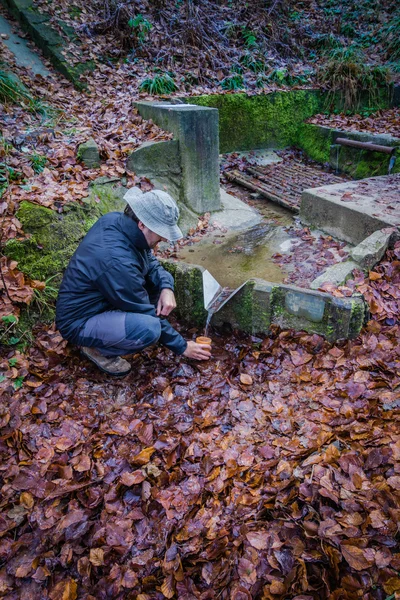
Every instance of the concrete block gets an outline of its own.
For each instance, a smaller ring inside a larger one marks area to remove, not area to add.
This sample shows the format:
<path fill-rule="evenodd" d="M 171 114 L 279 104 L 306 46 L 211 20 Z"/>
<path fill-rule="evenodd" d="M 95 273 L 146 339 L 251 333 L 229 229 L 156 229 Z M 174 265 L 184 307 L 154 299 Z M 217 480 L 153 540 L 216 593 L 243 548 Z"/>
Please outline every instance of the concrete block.
<path fill-rule="evenodd" d="M 165 130 L 173 133 L 180 146 L 182 174 L 183 200 L 188 207 L 198 213 L 210 212 L 220 209 L 219 176 L 219 155 L 218 110 L 199 106 L 154 102 L 134 102 L 141 116 L 146 119 L 150 119 Z"/>
<path fill-rule="evenodd" d="M 147 176 L 164 174 L 168 176 L 171 173 L 181 175 L 181 165 L 179 149 L 179 142 L 175 140 L 167 140 L 169 141 L 151 142 L 145 142 L 128 157 L 127 164 L 128 170 L 132 171 L 141 176 Z"/>
<path fill-rule="evenodd" d="M 380 262 L 389 246 L 399 239 L 399 232 L 395 229 L 384 229 L 375 232 L 369 236 L 354 248 L 350 251 L 350 255 L 354 261 L 358 263 L 362 269 L 372 269 L 376 264 Z"/>
<path fill-rule="evenodd" d="M 127 169 L 134 172 L 139 176 L 144 176 L 150 179 L 156 188 L 163 189 L 169 193 L 177 202 L 182 202 L 184 198 L 182 176 L 181 161 L 179 149 L 179 142 L 175 140 L 155 142 L 145 142 L 135 151 L 130 155 L 127 161 Z M 197 218 L 192 220 L 197 222 Z"/>
<path fill-rule="evenodd" d="M 255 278 L 249 280 L 232 293 L 212 317 L 211 325 L 218 328 L 228 323 L 235 329 L 251 334 L 268 335 L 272 323 L 284 329 L 293 329 L 318 334 L 331 341 L 357 337 L 367 316 L 367 306 L 361 294 L 350 298 L 337 298 L 327 293 L 309 290 L 281 284 L 275 284 Z M 163 260 L 162 265 L 174 276 L 178 317 L 199 326 L 204 326 L 208 312 L 204 309 L 203 280 L 202 275 L 204 270 L 201 266 L 185 264 L 179 261 Z"/>
<path fill-rule="evenodd" d="M 88 168 L 98 168 L 100 165 L 100 158 L 98 146 L 92 137 L 88 141 L 80 145 L 78 149 L 78 157 L 84 164 Z"/>
<path fill-rule="evenodd" d="M 271 322 L 279 326 L 283 329 L 290 329 L 301 330 L 321 335 L 330 341 L 356 337 L 361 330 L 366 312 L 366 306 L 362 296 L 354 298 L 336 298 L 327 293 L 302 289 L 294 286 L 279 285 L 274 288 L 272 296 L 272 313 Z"/>
<path fill-rule="evenodd" d="M 358 264 L 352 261 L 346 261 L 339 263 L 335 264 L 330 267 L 323 273 L 311 282 L 310 287 L 312 290 L 316 290 L 321 287 L 325 283 L 329 283 L 338 286 L 345 283 L 345 281 L 351 277 L 353 270 L 359 268 Z"/>
<path fill-rule="evenodd" d="M 221 210 L 212 214 L 210 221 L 212 225 L 225 227 L 231 231 L 248 229 L 257 225 L 261 222 L 262 218 L 259 212 L 235 196 L 231 195 L 223 188 L 220 189 L 221 205 Z"/>
<path fill-rule="evenodd" d="M 262 333 L 266 334 L 269 330 L 271 321 L 271 308 L 270 299 L 274 284 L 268 282 L 261 279 L 254 278 L 249 280 L 236 290 L 234 294 L 221 306 L 220 310 L 213 315 L 211 323 L 216 326 L 221 326 L 225 323 L 229 323 L 234 328 L 250 334 Z"/>
<path fill-rule="evenodd" d="M 191 324 L 201 327 L 205 326 L 207 318 L 207 312 L 204 307 L 203 276 L 204 268 L 197 265 L 190 265 L 184 262 L 169 260 L 160 260 L 163 267 L 174 276 L 175 293 L 177 304 L 175 312 L 178 318 Z"/>
<path fill-rule="evenodd" d="M 395 200 L 400 184 L 400 173 L 396 175 L 377 177 L 331 185 L 306 190 L 302 193 L 300 209 L 300 218 L 302 222 L 322 230 L 338 238 L 356 245 L 376 231 L 388 227 L 397 227 L 400 222 L 400 208 Z M 391 209 L 386 208 L 390 203 L 389 198 L 393 198 Z"/>

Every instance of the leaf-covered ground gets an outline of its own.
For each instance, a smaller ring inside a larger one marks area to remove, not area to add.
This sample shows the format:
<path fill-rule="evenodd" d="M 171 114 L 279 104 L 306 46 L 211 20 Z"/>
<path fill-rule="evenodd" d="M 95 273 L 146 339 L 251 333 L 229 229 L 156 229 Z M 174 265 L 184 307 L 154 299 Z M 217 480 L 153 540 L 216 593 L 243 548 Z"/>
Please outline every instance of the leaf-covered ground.
<path fill-rule="evenodd" d="M 398 532 L 400 487 L 400 329 L 400 245 L 364 280 L 361 276 L 332 293 L 346 296 L 358 289 L 370 303 L 371 318 L 358 339 L 332 346 L 316 335 L 275 330 L 265 340 L 213 332 L 213 360 L 208 364 L 193 364 L 158 347 L 133 357 L 134 373 L 122 380 L 109 380 L 69 347 L 53 328 L 37 327 L 34 344 L 25 350 L 2 347 L 0 374 L 0 595 L 7 600 L 161 600 L 165 598 L 193 599 L 338 600 L 393 600 L 400 593 Z M 64 204 L 85 196 L 89 182 L 99 175 L 126 176 L 129 185 L 149 185 L 125 170 L 125 155 L 145 139 L 163 139 L 165 133 L 138 118 L 131 108 L 130 89 L 117 67 L 115 80 L 99 74 L 89 100 L 61 80 L 35 81 L 33 86 L 46 105 L 59 111 L 45 117 L 30 112 L 26 107 L 7 106 L 1 111 L 2 163 L 7 165 L 10 185 L 1 198 L 2 244 L 7 238 L 24 235 L 14 214 L 22 198 L 62 211 Z M 26 281 L 16 265 L 2 259 L 1 316 L 7 316 L 30 300 L 40 283 Z M 77 144 L 93 134 L 105 159 L 100 170 L 85 170 L 76 158 Z M 197 334 L 178 325 L 187 337 Z M 29 84 L 29 74 L 18 73 Z"/>
<path fill-rule="evenodd" d="M 312 123 L 346 131 L 354 131 L 371 133 L 376 134 L 389 134 L 400 139 L 400 108 L 394 108 L 375 112 L 375 113 L 367 116 L 358 114 L 348 115 L 344 114 L 334 115 L 316 115 L 308 121 Z"/>
<path fill-rule="evenodd" d="M 400 284 L 400 243 L 368 279 L 351 282 L 370 300 L 372 317 L 359 339 L 331 346 L 318 336 L 276 331 L 266 339 L 214 335 L 214 357 L 209 364 L 192 364 L 158 348 L 134 357 L 133 374 L 120 381 L 110 381 L 69 349 L 54 330 L 38 332 L 36 344 L 24 356 L 10 351 L 0 364 L 7 377 L 1 384 L 1 492 L 0 591 L 7 600 L 135 598 L 142 600 L 169 598 L 200 599 L 385 599 L 400 591 L 398 536 L 400 480 L 400 357 L 399 334 Z M 12 380 L 25 373 L 24 386 L 15 391 Z"/>
<path fill-rule="evenodd" d="M 162 0 L 119 3 L 115 0 L 75 0 L 72 5 L 69 1 L 35 0 L 34 4 L 39 10 L 51 15 L 51 24 L 67 42 L 70 59 L 76 63 L 87 60 L 94 61 L 98 69 L 86 79 L 93 85 L 102 85 L 105 81 L 118 87 L 121 77 L 132 92 L 137 92 L 140 85 L 145 79 L 168 75 L 180 94 L 221 93 L 233 89 L 243 89 L 251 93 L 291 86 L 308 86 L 322 80 L 319 71 L 322 64 L 337 51 L 355 53 L 362 63 L 389 69 L 392 80 L 398 80 L 400 71 L 400 48 L 398 40 L 400 28 L 400 15 L 398 2 L 394 0 L 384 2 L 343 0 L 339 5 L 333 0 L 305 2 L 294 0 L 251 0 L 244 2 L 237 0 Z M 71 28 L 76 38 L 72 41 L 66 37 L 65 24 Z"/>

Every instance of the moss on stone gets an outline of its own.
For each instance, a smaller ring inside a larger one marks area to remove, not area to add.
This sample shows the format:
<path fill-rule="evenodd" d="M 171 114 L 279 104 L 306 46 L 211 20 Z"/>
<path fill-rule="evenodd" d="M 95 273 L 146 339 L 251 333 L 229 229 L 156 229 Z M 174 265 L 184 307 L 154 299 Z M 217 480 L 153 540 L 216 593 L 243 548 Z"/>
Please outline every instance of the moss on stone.
<path fill-rule="evenodd" d="M 329 162 L 331 154 L 331 146 L 333 143 L 333 130 L 326 127 L 320 127 L 316 125 L 308 123 L 302 123 L 299 128 L 299 133 L 297 142 L 297 146 L 303 150 L 310 158 L 321 164 Z"/>
<path fill-rule="evenodd" d="M 207 312 L 204 307 L 203 280 L 202 274 L 203 270 L 201 267 L 180 262 L 162 260 L 162 265 L 174 278 L 177 306 L 176 313 L 179 318 L 189 323 L 202 327 L 206 324 Z"/>
<path fill-rule="evenodd" d="M 312 90 L 296 90 L 285 92 L 276 92 L 268 94 L 255 96 L 248 96 L 244 94 L 229 94 L 194 97 L 190 98 L 190 103 L 219 109 L 220 145 L 220 152 L 226 152 L 270 147 L 282 148 L 296 143 L 299 127 L 303 121 L 319 111 L 322 105 L 321 92 Z"/>
<path fill-rule="evenodd" d="M 305 123 L 308 118 L 317 113 L 326 111 L 328 102 L 330 110 L 338 110 L 343 99 L 339 95 L 333 96 L 317 90 L 290 90 L 252 96 L 248 96 L 244 93 L 192 97 L 186 101 L 195 104 L 219 109 L 220 153 L 261 148 L 282 148 L 293 145 L 302 148 L 316 161 L 322 163 L 329 161 L 332 136 L 328 127 L 325 136 L 316 131 L 317 126 Z M 384 108 L 392 105 L 392 100 L 387 90 L 382 90 L 377 102 L 377 108 Z"/>
<path fill-rule="evenodd" d="M 16 217 L 21 221 L 25 233 L 29 234 L 29 238 L 22 240 L 11 240 L 6 244 L 5 253 L 11 258 L 17 261 L 19 269 L 30 278 L 44 281 L 50 277 L 54 276 L 53 285 L 57 286 L 61 280 L 62 273 L 79 243 L 90 228 L 100 216 L 114 210 L 122 210 L 125 205 L 122 197 L 126 190 L 122 187 L 116 188 L 109 184 L 93 186 L 88 198 L 84 200 L 83 205 L 75 203 L 66 206 L 63 213 L 59 214 L 50 209 L 27 202 L 22 202 Z"/>
<path fill-rule="evenodd" d="M 66 47 L 64 40 L 51 26 L 50 21 L 50 15 L 45 13 L 39 13 L 34 5 L 32 0 L 3 0 L 9 11 L 18 21 L 24 30 L 29 34 L 36 44 L 43 52 L 57 70 L 73 83 L 76 88 L 84 91 L 88 86 L 80 78 L 81 74 L 95 69 L 95 64 L 93 60 L 73 65 L 74 61 L 68 62 L 68 55 L 64 56 L 62 52 Z M 68 25 L 60 20 L 60 25 L 67 36 L 71 39 L 76 39 L 75 31 Z"/>
<path fill-rule="evenodd" d="M 311 158 L 321 164 L 328 163 L 354 178 L 359 179 L 381 175 L 387 175 L 390 158 L 388 154 L 344 146 L 336 147 L 335 142 L 336 138 L 340 137 L 341 131 L 308 123 L 304 123 L 300 126 L 297 145 Z M 361 135 L 352 132 L 341 134 L 350 139 L 358 139 L 362 141 L 373 141 L 373 136 L 366 135 L 364 140 Z M 400 151 L 396 150 L 396 161 L 391 173 L 400 173 Z M 395 144 L 396 140 L 388 142 L 384 143 L 389 145 Z M 378 137 L 377 143 L 383 143 Z"/>
<path fill-rule="evenodd" d="M 349 328 L 349 338 L 352 339 L 358 336 L 365 322 L 368 317 L 368 310 L 365 302 L 361 295 L 359 298 L 355 298 L 352 302 L 350 319 Z"/>

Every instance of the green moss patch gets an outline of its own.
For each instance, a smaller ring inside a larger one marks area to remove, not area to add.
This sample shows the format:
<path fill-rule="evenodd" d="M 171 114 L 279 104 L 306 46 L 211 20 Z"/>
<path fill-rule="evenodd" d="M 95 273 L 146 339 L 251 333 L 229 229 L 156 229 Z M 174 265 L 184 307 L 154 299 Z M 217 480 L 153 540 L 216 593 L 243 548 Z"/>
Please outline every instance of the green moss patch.
<path fill-rule="evenodd" d="M 184 100 L 197 105 L 219 109 L 219 123 L 220 149 L 221 153 L 262 148 L 272 148 L 276 149 L 292 146 L 297 146 L 304 149 L 313 158 L 319 162 L 327 162 L 329 158 L 329 149 L 330 143 L 329 136 L 325 139 L 315 138 L 305 121 L 313 115 L 328 110 L 332 111 L 341 109 L 341 99 L 339 95 L 327 94 L 319 90 L 290 90 L 252 96 L 242 93 L 193 97 Z M 382 90 L 377 101 L 377 108 L 385 108 L 393 104 L 393 99 L 390 90 Z M 313 148 L 316 140 L 317 147 Z"/>
<path fill-rule="evenodd" d="M 22 202 L 17 215 L 22 224 L 24 232 L 30 236 L 22 241 L 11 240 L 6 244 L 5 253 L 11 258 L 18 261 L 18 267 L 23 273 L 31 278 L 45 281 L 50 277 L 54 278 L 51 285 L 56 286 L 61 282 L 62 273 L 82 238 L 99 217 L 114 210 L 123 210 L 125 202 L 121 199 L 126 190 L 123 186 L 116 187 L 110 184 L 92 186 L 90 195 L 82 204 L 74 203 L 67 206 L 61 214 L 44 207 L 27 202 Z"/>

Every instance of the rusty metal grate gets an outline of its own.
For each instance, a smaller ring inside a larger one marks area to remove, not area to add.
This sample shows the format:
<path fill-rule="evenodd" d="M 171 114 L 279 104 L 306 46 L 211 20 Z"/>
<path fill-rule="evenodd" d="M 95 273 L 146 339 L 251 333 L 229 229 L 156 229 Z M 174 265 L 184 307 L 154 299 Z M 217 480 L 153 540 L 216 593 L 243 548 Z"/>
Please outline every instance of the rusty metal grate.
<path fill-rule="evenodd" d="M 226 177 L 231 181 L 259 193 L 271 201 L 276 203 L 286 208 L 295 213 L 299 212 L 301 196 L 303 190 L 337 183 L 343 183 L 343 179 L 333 174 L 324 172 L 314 167 L 309 166 L 294 160 L 287 160 L 285 161 L 265 166 L 250 166 L 246 167 L 246 172 L 235 170 L 226 172 Z"/>

